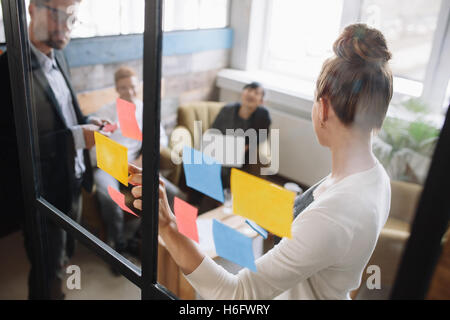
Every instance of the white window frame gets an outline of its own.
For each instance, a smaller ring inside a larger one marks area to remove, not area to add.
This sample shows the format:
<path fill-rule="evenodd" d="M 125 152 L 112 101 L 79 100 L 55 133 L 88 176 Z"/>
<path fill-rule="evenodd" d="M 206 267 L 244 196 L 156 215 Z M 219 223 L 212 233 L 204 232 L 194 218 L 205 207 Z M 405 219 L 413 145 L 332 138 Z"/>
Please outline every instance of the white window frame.
<path fill-rule="evenodd" d="M 216 26 L 204 27 L 200 26 L 192 27 L 185 27 L 170 29 L 165 29 L 164 20 L 163 21 L 163 31 L 166 32 L 184 31 L 191 30 L 200 30 L 211 29 L 226 28 L 229 26 L 230 16 L 230 0 L 226 0 L 227 2 L 226 6 L 226 10 L 225 25 L 223 26 Z M 181 13 L 177 11 L 173 12 L 170 14 L 174 14 L 174 20 L 178 19 L 177 14 Z M 163 1 L 163 5 L 165 5 L 165 1 Z M 163 13 L 166 14 L 164 11 L 163 9 Z M 198 3 L 201 4 L 201 2 Z"/>
<path fill-rule="evenodd" d="M 1 14 L 0 23 L 0 43 L 4 43 L 6 41 L 5 38 L 4 27 L 2 11 L 1 0 L 0 3 L 0 16 Z"/>
<path fill-rule="evenodd" d="M 433 41 L 431 53 L 424 80 L 424 86 L 422 94 L 422 99 L 435 111 L 442 111 L 442 105 L 444 101 L 448 84 L 450 72 L 450 61 L 448 53 L 450 52 L 450 1 L 442 0 L 442 2 Z"/>
<path fill-rule="evenodd" d="M 264 72 L 262 68 L 266 46 L 265 39 L 269 25 L 268 17 L 269 11 L 275 0 L 231 0 L 230 26 L 234 29 L 235 39 L 231 59 L 231 68 L 250 72 L 255 74 Z M 399 94 L 419 97 L 430 107 L 430 111 L 436 113 L 443 112 L 442 105 L 445 97 L 450 71 L 450 59 L 446 57 L 445 52 L 450 52 L 450 1 L 442 0 L 428 65 L 426 69 L 425 77 L 423 82 L 410 80 L 394 76 L 394 90 Z M 362 0 L 344 0 L 340 28 L 341 32 L 346 25 L 360 21 Z M 406 82 L 408 88 L 412 85 L 422 90 L 420 96 L 402 88 Z M 303 92 L 299 94 L 304 96 L 310 93 Z"/>
<path fill-rule="evenodd" d="M 108 36 L 115 36 L 135 34 L 141 34 L 144 30 L 144 26 L 142 26 L 142 32 L 126 32 L 126 30 L 121 28 L 119 32 L 110 33 L 106 34 L 95 34 L 91 36 L 84 36 L 80 37 L 76 36 L 72 38 L 92 38 Z M 203 27 L 199 26 L 195 28 L 184 27 L 167 30 L 163 30 L 163 32 L 171 32 L 182 31 L 199 30 L 212 29 L 216 29 L 219 27 Z M 119 13 L 119 23 L 124 19 L 133 19 L 133 12 L 129 12 L 129 16 L 122 12 L 122 7 L 121 7 L 124 2 L 119 2 L 120 6 Z M 230 16 L 230 0 L 226 0 L 227 4 L 225 24 L 224 28 L 227 28 L 229 26 Z M 30 0 L 26 0 L 25 4 L 28 9 L 29 2 Z M 29 21 L 28 10 L 27 11 L 27 21 Z M 133 1 L 135 0 L 128 0 Z M 141 0 L 144 1 L 146 0 Z M 163 27 L 164 29 L 164 24 Z"/>

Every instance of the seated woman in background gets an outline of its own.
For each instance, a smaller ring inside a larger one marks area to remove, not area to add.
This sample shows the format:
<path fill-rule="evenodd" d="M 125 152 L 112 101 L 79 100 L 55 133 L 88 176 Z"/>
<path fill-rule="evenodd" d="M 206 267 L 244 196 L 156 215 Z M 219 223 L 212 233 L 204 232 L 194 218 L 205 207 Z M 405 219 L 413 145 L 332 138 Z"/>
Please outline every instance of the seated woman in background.
<path fill-rule="evenodd" d="M 165 242 L 166 247 L 191 284 L 204 299 L 269 299 L 277 297 L 284 299 L 350 299 L 350 292 L 359 287 L 363 271 L 374 249 L 381 230 L 388 218 L 391 195 L 389 178 L 384 169 L 372 153 L 371 145 L 373 132 L 381 128 L 393 92 L 391 71 L 387 61 L 392 58 L 382 33 L 363 24 L 355 24 L 347 27 L 333 45 L 335 56 L 325 61 L 317 81 L 312 116 L 313 125 L 319 143 L 331 150 L 332 172 L 295 201 L 292 229 L 292 239 L 285 238 L 277 245 L 256 261 L 257 273 L 244 268 L 236 275 L 229 273 L 204 254 L 193 241 L 178 232 L 174 216 L 167 203 L 164 183 L 160 182 L 159 234 Z M 140 197 L 142 188 L 138 186 L 132 190 L 135 197 Z M 137 183 L 141 181 L 140 174 L 133 174 L 130 179 Z M 142 200 L 135 200 L 134 205 L 139 208 Z"/>

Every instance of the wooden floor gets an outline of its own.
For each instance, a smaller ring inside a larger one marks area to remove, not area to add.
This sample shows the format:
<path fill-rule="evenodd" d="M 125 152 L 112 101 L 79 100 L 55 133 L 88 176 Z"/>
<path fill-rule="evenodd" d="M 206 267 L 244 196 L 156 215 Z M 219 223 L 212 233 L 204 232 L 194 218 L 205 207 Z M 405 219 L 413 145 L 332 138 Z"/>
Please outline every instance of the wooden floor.
<path fill-rule="evenodd" d="M 140 289 L 132 283 L 122 276 L 117 277 L 112 274 L 108 265 L 104 262 L 92 252 L 83 246 L 79 244 L 71 263 L 80 267 L 81 273 L 81 290 L 71 290 L 64 288 L 67 300 L 78 300 L 82 299 L 91 300 L 132 300 L 141 298 Z M 0 239 L 0 300 L 16 300 L 27 299 L 28 291 L 27 279 L 30 266 L 27 259 L 23 245 L 23 238 L 20 232 L 16 232 L 6 237 Z"/>
<path fill-rule="evenodd" d="M 431 283 L 427 298 L 431 300 L 450 300 L 450 241 L 449 232 L 447 232 L 447 239 L 445 243 L 433 277 Z"/>
<path fill-rule="evenodd" d="M 81 270 L 81 290 L 72 290 L 64 289 L 67 300 L 78 300 L 82 299 L 93 300 L 99 299 L 110 300 L 123 300 L 140 299 L 140 289 L 122 276 L 116 277 L 111 272 L 109 266 L 88 249 L 80 245 L 71 263 L 79 266 Z M 27 281 L 29 266 L 23 245 L 23 239 L 20 231 L 0 239 L 0 300 L 16 300 L 27 299 Z M 442 253 L 431 284 L 428 299 L 450 299 L 450 242 L 447 241 Z M 358 293 L 356 300 L 381 300 L 388 299 L 391 288 L 386 287 L 379 290 L 373 290 L 361 289 Z M 133 262 L 138 265 L 138 261 Z"/>

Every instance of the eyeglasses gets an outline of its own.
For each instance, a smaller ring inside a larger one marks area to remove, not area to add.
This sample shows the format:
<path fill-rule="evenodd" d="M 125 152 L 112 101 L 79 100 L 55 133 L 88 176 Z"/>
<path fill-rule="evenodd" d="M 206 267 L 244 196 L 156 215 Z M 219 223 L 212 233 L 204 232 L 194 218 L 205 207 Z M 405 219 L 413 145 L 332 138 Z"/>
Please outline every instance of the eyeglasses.
<path fill-rule="evenodd" d="M 67 13 L 63 11 L 46 5 L 41 3 L 42 4 L 36 4 L 38 7 L 47 9 L 51 14 L 51 17 L 53 21 L 59 24 L 67 24 L 67 26 L 71 29 L 82 23 L 77 18 L 75 13 L 67 14 Z"/>

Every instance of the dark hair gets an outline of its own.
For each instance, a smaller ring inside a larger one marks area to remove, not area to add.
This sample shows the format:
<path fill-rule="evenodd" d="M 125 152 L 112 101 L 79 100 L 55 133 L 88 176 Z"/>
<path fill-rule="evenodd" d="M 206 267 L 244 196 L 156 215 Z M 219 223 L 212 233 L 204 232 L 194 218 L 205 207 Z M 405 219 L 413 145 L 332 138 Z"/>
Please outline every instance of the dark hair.
<path fill-rule="evenodd" d="M 256 89 L 261 88 L 262 92 L 262 94 L 263 98 L 265 94 L 265 91 L 264 87 L 258 82 L 252 82 L 248 84 L 246 84 L 243 88 L 243 90 L 248 89 Z"/>
<path fill-rule="evenodd" d="M 324 98 L 329 100 L 338 118 L 346 125 L 354 124 L 364 129 L 378 129 L 382 126 L 393 92 L 393 78 L 388 62 L 391 58 L 391 54 L 388 49 L 385 38 L 381 32 L 364 24 L 354 24 L 346 27 L 333 46 L 335 56 L 325 61 L 316 84 L 316 99 Z"/>

